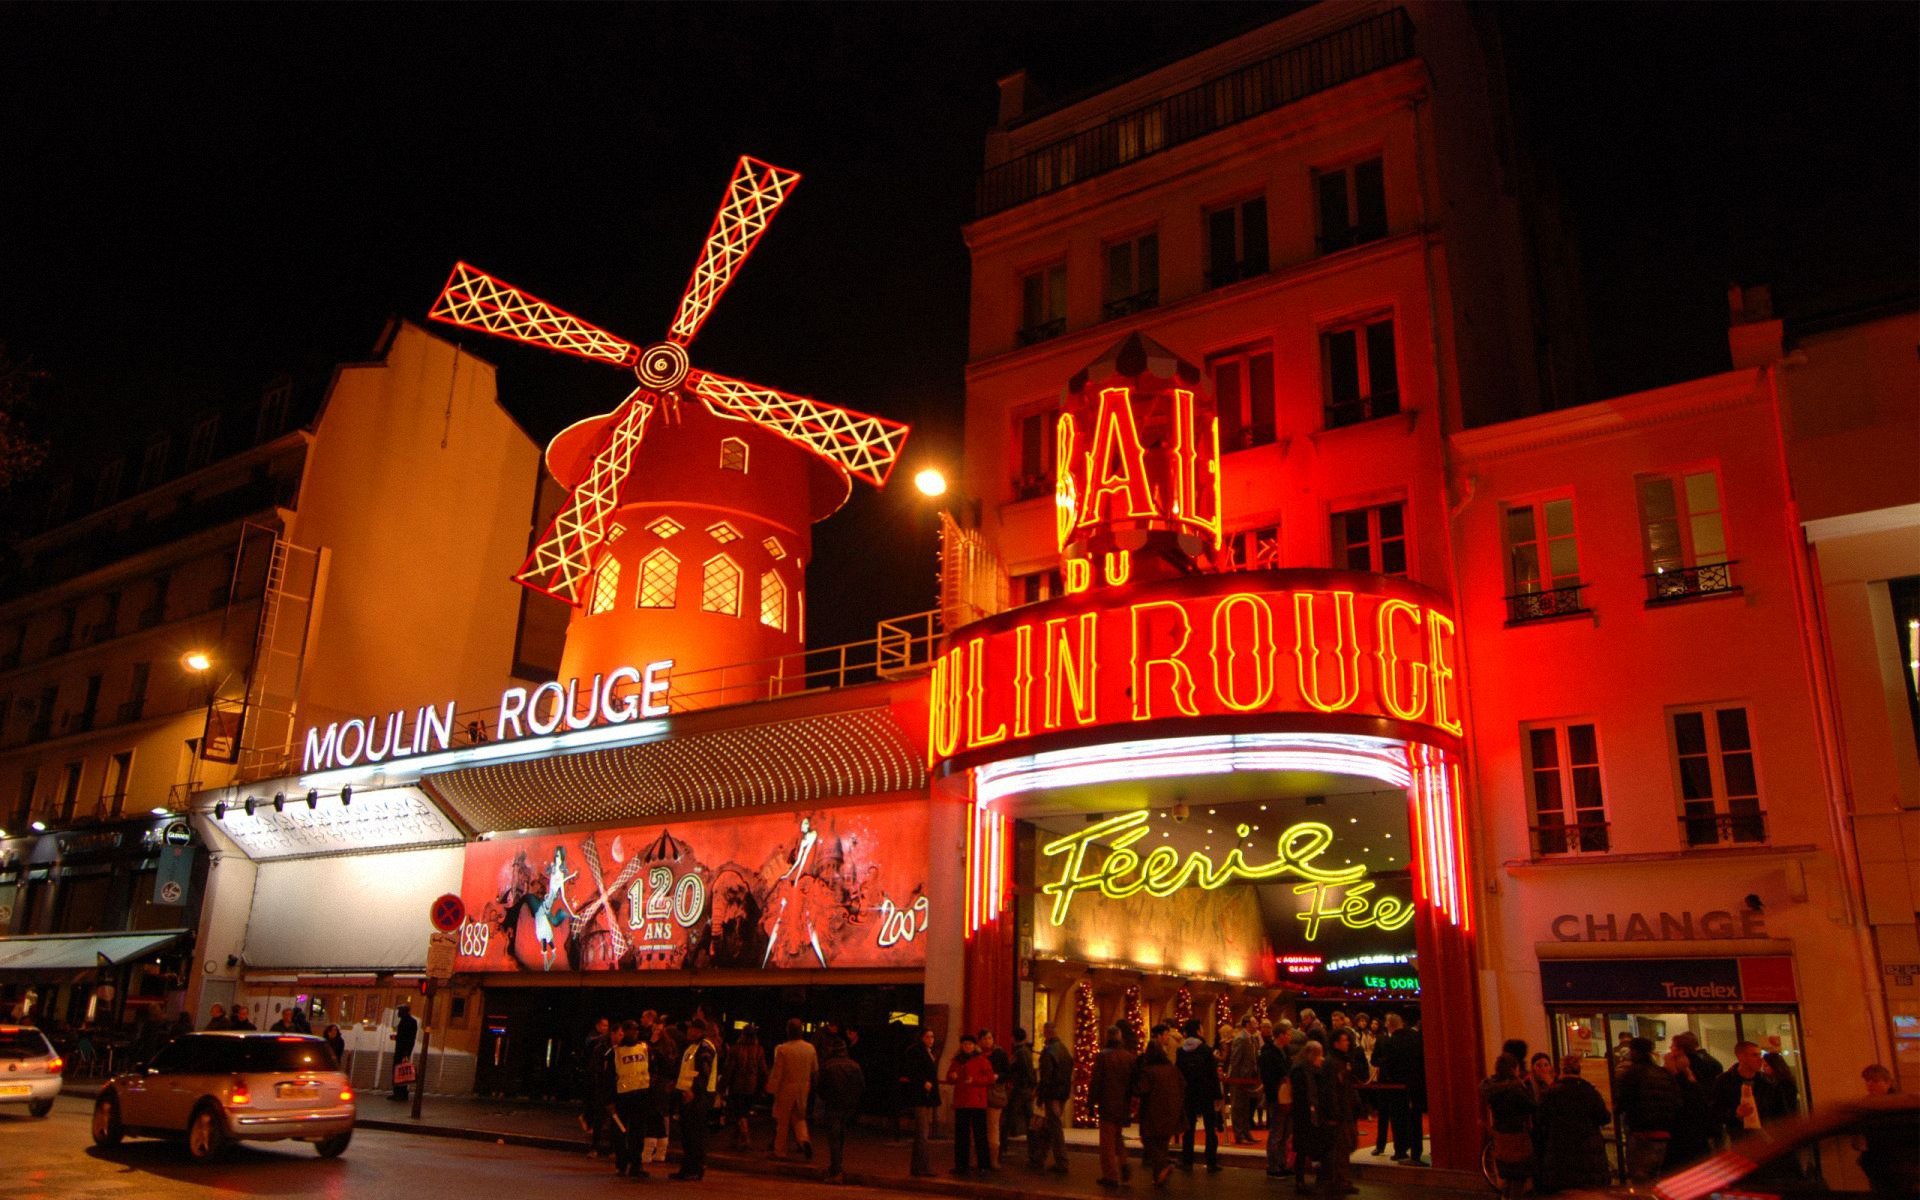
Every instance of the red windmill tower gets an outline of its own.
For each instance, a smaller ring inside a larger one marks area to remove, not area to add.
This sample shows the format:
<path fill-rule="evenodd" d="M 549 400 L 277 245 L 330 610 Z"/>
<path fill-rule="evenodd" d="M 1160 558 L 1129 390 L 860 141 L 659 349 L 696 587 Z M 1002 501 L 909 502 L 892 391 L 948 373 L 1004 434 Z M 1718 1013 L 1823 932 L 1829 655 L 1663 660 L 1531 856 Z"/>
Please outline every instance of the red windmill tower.
<path fill-rule="evenodd" d="M 746 156 L 740 158 L 665 339 L 643 349 L 460 262 L 429 315 L 436 320 L 632 369 L 639 384 L 614 411 L 575 424 L 554 437 L 545 454 L 549 472 L 571 493 L 515 577 L 519 582 L 575 606 L 562 665 L 563 679 L 663 657 L 674 658 L 677 680 L 709 667 L 769 659 L 801 648 L 804 638 L 804 563 L 810 555 L 810 526 L 843 504 L 853 478 L 883 486 L 909 433 L 906 425 L 694 368 L 686 349 L 801 176 Z M 645 470 L 632 469 L 644 443 Z"/>

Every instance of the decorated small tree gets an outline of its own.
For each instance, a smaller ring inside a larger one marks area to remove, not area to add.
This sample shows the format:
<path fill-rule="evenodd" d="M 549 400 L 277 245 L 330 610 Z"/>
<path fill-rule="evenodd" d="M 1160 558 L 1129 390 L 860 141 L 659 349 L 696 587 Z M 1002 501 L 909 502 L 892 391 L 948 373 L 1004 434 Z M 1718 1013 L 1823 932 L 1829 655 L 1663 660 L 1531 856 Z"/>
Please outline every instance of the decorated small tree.
<path fill-rule="evenodd" d="M 1090 1095 L 1090 1083 L 1095 1059 L 1100 1049 L 1100 1033 L 1091 985 L 1084 980 L 1076 985 L 1073 995 L 1075 1023 L 1073 1043 L 1073 1071 L 1072 1078 L 1073 1122 L 1075 1126 L 1089 1128 L 1097 1126 L 1098 1116 Z"/>
<path fill-rule="evenodd" d="M 1138 986 L 1129 986 L 1125 992 L 1123 1015 L 1123 1021 L 1132 1032 L 1134 1039 L 1134 1049 L 1139 1052 L 1144 1052 L 1147 1031 L 1140 992 Z"/>
<path fill-rule="evenodd" d="M 1232 1027 L 1232 1018 L 1231 1007 L 1225 992 L 1216 993 L 1213 1013 L 1214 1023 L 1214 1033 L 1216 1038 L 1226 1033 Z"/>
<path fill-rule="evenodd" d="M 1182 1027 L 1193 1015 L 1193 999 L 1191 991 L 1186 985 L 1181 985 L 1175 993 L 1173 1005 L 1173 1019 L 1176 1025 Z"/>

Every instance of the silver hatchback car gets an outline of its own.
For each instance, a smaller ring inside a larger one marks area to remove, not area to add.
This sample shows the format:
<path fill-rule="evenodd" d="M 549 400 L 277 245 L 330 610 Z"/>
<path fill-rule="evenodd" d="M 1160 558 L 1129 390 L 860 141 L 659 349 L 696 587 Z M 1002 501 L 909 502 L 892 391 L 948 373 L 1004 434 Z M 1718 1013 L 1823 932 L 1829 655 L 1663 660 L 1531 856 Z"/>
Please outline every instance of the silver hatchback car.
<path fill-rule="evenodd" d="M 64 1062 L 37 1027 L 22 1025 L 0 1025 L 0 1104 L 25 1103 L 32 1117 L 45 1117 L 50 1111 L 62 1087 Z"/>
<path fill-rule="evenodd" d="M 314 1036 L 238 1031 L 212 1031 L 186 1035 L 165 1046 L 145 1067 L 110 1078 L 96 1099 L 91 1134 L 97 1146 L 114 1146 L 127 1134 L 185 1138 L 189 1155 L 198 1162 L 214 1158 L 232 1141 L 297 1139 L 312 1143 L 323 1158 L 340 1155 L 349 1145 L 356 1114 L 354 1091 L 326 1042 Z"/>

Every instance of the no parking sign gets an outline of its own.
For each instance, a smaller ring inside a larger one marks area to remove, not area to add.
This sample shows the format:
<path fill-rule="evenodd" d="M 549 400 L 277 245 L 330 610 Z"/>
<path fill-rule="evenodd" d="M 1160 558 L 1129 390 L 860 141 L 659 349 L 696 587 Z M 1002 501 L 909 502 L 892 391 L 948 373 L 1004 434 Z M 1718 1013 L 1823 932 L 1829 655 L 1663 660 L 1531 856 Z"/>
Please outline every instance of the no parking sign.
<path fill-rule="evenodd" d="M 466 915 L 465 905 L 460 896 L 450 893 L 439 896 L 430 906 L 430 921 L 434 928 L 443 933 L 451 933 L 459 929 Z"/>

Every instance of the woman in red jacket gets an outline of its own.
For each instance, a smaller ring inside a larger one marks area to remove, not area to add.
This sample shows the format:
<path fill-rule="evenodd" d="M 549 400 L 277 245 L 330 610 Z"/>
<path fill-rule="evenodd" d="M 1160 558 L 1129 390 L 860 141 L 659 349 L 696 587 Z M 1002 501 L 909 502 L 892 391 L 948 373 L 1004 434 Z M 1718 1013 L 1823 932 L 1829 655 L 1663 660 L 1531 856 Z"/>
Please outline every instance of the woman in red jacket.
<path fill-rule="evenodd" d="M 969 1145 L 981 1172 L 993 1170 L 989 1157 L 987 1125 L 988 1092 L 997 1077 L 988 1056 L 978 1052 L 976 1039 L 971 1035 L 962 1035 L 960 1049 L 951 1062 L 946 1077 L 946 1082 L 953 1086 L 955 1164 L 953 1175 L 969 1174 Z"/>

